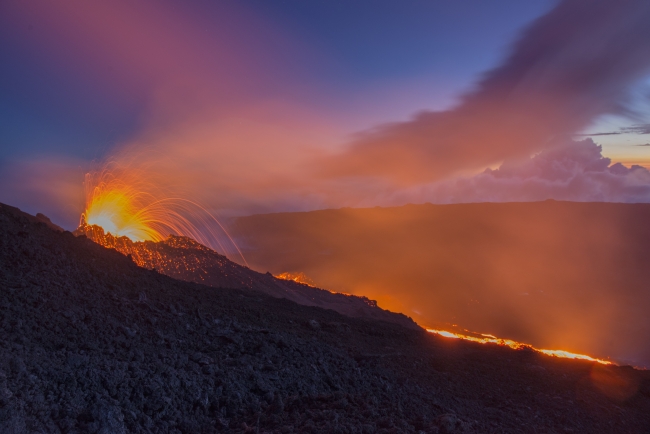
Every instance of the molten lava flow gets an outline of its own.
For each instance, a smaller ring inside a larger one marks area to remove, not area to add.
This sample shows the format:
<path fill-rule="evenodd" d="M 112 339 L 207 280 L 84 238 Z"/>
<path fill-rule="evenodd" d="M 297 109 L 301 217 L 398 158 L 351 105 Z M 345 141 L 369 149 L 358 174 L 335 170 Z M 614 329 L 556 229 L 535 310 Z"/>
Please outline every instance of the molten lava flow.
<path fill-rule="evenodd" d="M 289 280 L 306 285 L 313 287 L 317 287 L 314 281 L 301 272 L 294 273 L 290 272 L 285 272 L 274 276 L 276 278 L 285 280 Z"/>
<path fill-rule="evenodd" d="M 134 241 L 152 241 L 157 242 L 165 240 L 171 235 L 184 236 L 194 239 L 200 243 L 217 249 L 226 254 L 231 253 L 241 258 L 245 265 L 246 261 L 238 247 L 222 225 L 211 213 L 197 203 L 187 199 L 167 194 L 155 181 L 149 178 L 147 171 L 127 166 L 107 163 L 102 170 L 87 174 L 84 183 L 86 194 L 85 210 L 81 217 L 81 227 L 94 225 L 102 228 L 108 233 L 116 237 L 126 237 Z"/>
<path fill-rule="evenodd" d="M 489 334 L 482 334 L 479 337 L 441 330 L 431 329 L 427 329 L 427 331 L 448 338 L 461 339 L 484 344 L 490 343 L 509 347 L 515 349 L 529 349 L 551 356 L 565 358 L 585 360 L 595 362 L 606 365 L 612 364 L 612 362 L 595 358 L 585 355 L 573 353 L 561 350 L 556 350 L 536 349 L 530 345 L 521 343 L 507 339 L 501 339 Z"/>

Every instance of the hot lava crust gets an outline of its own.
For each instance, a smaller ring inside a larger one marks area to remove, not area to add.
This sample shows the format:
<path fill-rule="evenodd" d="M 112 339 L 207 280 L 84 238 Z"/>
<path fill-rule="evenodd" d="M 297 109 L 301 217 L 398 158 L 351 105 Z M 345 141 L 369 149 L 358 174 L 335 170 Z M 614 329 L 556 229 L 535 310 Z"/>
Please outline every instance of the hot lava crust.
<path fill-rule="evenodd" d="M 55 433 L 214 433 L 219 432 L 336 433 L 650 433 L 650 373 L 626 367 L 604 366 L 596 363 L 553 358 L 529 351 L 451 340 L 394 323 L 341 315 L 333 310 L 304 306 L 251 289 L 221 290 L 172 278 L 140 267 L 123 255 L 68 232 L 61 232 L 8 206 L 0 207 L 0 433 L 40 432 Z"/>
<path fill-rule="evenodd" d="M 116 237 L 97 226 L 83 224 L 73 233 L 78 236 L 84 235 L 102 246 L 115 249 L 125 255 L 129 255 L 137 265 L 149 269 L 154 269 L 161 273 L 177 279 L 206 285 L 218 288 L 242 288 L 253 289 L 275 297 L 286 298 L 302 305 L 331 309 L 348 316 L 371 318 L 400 324 L 406 327 L 419 328 L 410 318 L 402 314 L 390 312 L 377 307 L 376 302 L 363 297 L 334 293 L 295 281 L 277 278 L 269 273 L 263 274 L 233 262 L 224 256 L 188 237 L 170 236 L 165 241 L 155 242 L 150 241 L 134 242 L 126 237 Z"/>

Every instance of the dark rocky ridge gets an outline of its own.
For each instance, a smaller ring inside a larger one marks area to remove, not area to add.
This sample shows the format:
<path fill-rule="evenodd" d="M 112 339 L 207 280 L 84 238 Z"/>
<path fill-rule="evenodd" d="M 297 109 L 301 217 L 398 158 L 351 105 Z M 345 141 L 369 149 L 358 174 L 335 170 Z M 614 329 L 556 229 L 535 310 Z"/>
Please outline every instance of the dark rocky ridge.
<path fill-rule="evenodd" d="M 384 310 L 377 306 L 376 302 L 365 297 L 335 293 L 289 280 L 279 279 L 269 273 L 263 274 L 229 260 L 226 256 L 222 255 L 190 238 L 181 236 L 171 236 L 160 242 L 134 242 L 126 237 L 116 237 L 97 226 L 83 224 L 73 233 L 78 236 L 84 235 L 105 247 L 112 248 L 125 255 L 130 255 L 134 262 L 143 268 L 154 269 L 173 278 L 219 288 L 242 288 L 253 289 L 275 297 L 285 298 L 306 306 L 315 306 L 334 310 L 348 316 L 376 319 L 396 323 L 409 328 L 420 328 L 417 324 L 405 315 Z"/>
<path fill-rule="evenodd" d="M 643 371 L 547 357 L 536 353 L 446 339 L 386 322 L 344 316 L 334 311 L 300 305 L 248 289 L 217 289 L 177 280 L 140 268 L 123 255 L 66 232 L 58 232 L 0 205 L 0 432 L 95 433 L 306 432 L 339 433 L 645 433 L 650 432 L 650 373 Z"/>

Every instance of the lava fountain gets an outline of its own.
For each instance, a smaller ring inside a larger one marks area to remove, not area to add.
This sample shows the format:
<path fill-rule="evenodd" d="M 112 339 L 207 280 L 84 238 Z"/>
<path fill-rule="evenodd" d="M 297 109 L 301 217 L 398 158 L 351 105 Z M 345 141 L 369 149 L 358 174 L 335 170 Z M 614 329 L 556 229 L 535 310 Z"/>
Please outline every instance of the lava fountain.
<path fill-rule="evenodd" d="M 85 209 L 81 216 L 80 226 L 98 226 L 115 237 L 126 237 L 133 241 L 163 241 L 171 235 L 189 237 L 226 255 L 239 257 L 243 264 L 247 265 L 245 258 L 225 228 L 214 215 L 198 203 L 170 192 L 146 167 L 136 167 L 132 165 L 109 162 L 100 169 L 86 174 L 84 183 L 85 195 Z"/>

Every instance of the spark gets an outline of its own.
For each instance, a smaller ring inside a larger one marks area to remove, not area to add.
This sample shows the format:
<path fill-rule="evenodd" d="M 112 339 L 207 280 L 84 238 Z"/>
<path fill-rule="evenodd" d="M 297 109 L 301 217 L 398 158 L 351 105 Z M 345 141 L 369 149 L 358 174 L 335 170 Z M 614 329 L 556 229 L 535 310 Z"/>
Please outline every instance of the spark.
<path fill-rule="evenodd" d="M 242 253 L 225 228 L 214 215 L 198 203 L 190 199 L 168 193 L 152 173 L 144 168 L 128 164 L 108 162 L 99 170 L 86 174 L 84 184 L 86 196 L 85 209 L 81 217 L 80 226 L 95 225 L 116 237 L 126 237 L 133 241 L 164 241 L 171 235 L 189 237 L 204 245 L 209 246 L 225 254 L 232 253 L 241 258 L 243 264 L 248 265 Z"/>

